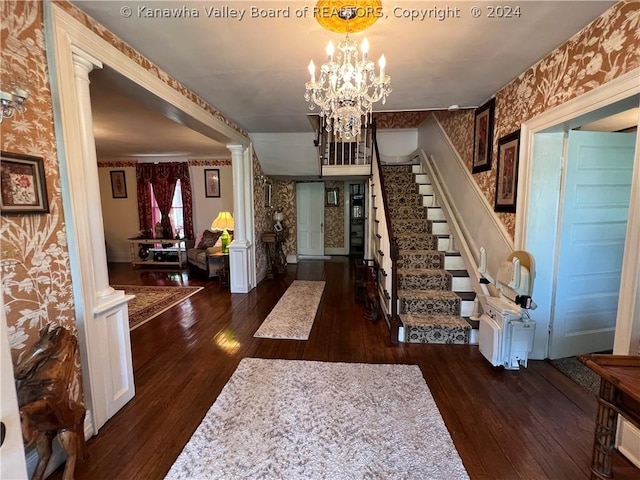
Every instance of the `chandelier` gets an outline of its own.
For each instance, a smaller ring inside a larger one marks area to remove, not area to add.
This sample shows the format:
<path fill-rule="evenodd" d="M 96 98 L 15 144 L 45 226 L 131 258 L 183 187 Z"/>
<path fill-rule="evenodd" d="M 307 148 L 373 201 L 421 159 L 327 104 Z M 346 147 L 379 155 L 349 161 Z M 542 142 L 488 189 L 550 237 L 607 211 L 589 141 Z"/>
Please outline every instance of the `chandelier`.
<path fill-rule="evenodd" d="M 347 22 L 346 38 L 338 44 L 337 53 L 332 41 L 327 46 L 328 62 L 321 66 L 319 76 L 316 80 L 316 67 L 312 59 L 308 67 L 311 78 L 306 84 L 305 100 L 309 103 L 309 109 L 313 110 L 316 106 L 320 107 L 320 115 L 323 119 L 327 131 L 346 140 L 359 135 L 363 125 L 367 126 L 371 117 L 373 104 L 381 100 L 383 105 L 391 91 L 390 78 L 385 72 L 386 61 L 383 54 L 378 61 L 379 73 L 376 73 L 374 62 L 368 58 L 369 44 L 365 37 L 358 50 L 357 44 L 349 38 L 348 21 L 357 15 L 357 7 L 344 6 L 340 10 L 337 15 Z"/>

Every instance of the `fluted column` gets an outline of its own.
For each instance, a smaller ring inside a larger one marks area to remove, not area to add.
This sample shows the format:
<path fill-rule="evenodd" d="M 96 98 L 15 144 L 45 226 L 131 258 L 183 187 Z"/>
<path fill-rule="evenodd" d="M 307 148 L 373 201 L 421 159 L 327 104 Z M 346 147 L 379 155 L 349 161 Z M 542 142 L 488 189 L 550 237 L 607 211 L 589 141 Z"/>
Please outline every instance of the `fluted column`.
<path fill-rule="evenodd" d="M 233 182 L 234 200 L 234 237 L 233 241 L 229 246 L 230 284 L 230 289 L 232 293 L 248 293 L 253 287 L 250 280 L 249 253 L 252 243 L 248 241 L 246 231 L 246 223 L 248 216 L 245 198 L 247 176 L 251 177 L 251 172 L 245 172 L 244 159 L 245 146 L 232 144 L 227 146 L 232 155 Z"/>
<path fill-rule="evenodd" d="M 82 161 L 83 165 L 85 194 L 88 205 L 100 205 L 101 203 L 97 161 L 94 136 L 90 95 L 90 86 L 89 74 L 94 68 L 94 63 L 78 53 L 73 53 L 73 59 L 75 86 L 78 102 L 78 112 L 80 135 L 82 147 Z M 94 209 L 85 212 L 87 224 L 92 242 L 91 249 L 91 260 L 93 268 L 94 288 L 97 298 L 113 295 L 114 289 L 110 287 L 107 266 L 107 261 L 102 213 L 101 209 Z"/>

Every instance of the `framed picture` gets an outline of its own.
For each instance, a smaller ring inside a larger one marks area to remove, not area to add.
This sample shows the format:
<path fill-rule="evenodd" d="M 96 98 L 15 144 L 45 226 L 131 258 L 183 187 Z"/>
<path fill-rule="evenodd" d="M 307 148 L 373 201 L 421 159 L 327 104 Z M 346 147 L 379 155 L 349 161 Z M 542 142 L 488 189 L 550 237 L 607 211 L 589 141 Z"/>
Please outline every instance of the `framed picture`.
<path fill-rule="evenodd" d="M 339 189 L 337 188 L 328 188 L 325 190 L 326 200 L 326 206 L 338 206 L 339 204 Z"/>
<path fill-rule="evenodd" d="M 49 213 L 49 209 L 43 158 L 39 157 L 1 152 L 0 175 L 1 192 L 0 199 L 0 212 L 9 214 L 38 213 Z"/>
<path fill-rule="evenodd" d="M 498 144 L 498 158 L 496 184 L 496 190 L 494 211 L 515 213 L 516 209 L 516 200 L 520 135 L 520 130 L 519 130 L 499 139 Z"/>
<path fill-rule="evenodd" d="M 205 192 L 205 196 L 211 198 L 220 197 L 220 169 L 205 169 L 204 172 Z"/>
<path fill-rule="evenodd" d="M 493 142 L 494 115 L 495 105 L 495 100 L 491 99 L 487 103 L 475 110 L 474 131 L 474 145 L 473 156 L 472 173 L 476 173 L 491 170 Z"/>
<path fill-rule="evenodd" d="M 127 198 L 127 197 L 125 170 L 114 170 L 110 172 L 111 178 L 112 198 Z"/>

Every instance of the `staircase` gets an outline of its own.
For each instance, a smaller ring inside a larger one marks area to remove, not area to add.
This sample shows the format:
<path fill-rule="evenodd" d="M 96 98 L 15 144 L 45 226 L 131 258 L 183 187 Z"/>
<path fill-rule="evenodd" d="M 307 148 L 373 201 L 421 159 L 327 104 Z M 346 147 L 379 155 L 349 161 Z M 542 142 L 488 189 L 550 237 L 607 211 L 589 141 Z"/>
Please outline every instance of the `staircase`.
<path fill-rule="evenodd" d="M 447 223 L 441 209 L 437 206 L 429 180 L 425 174 L 419 173 L 419 167 L 410 165 L 385 166 L 381 167 L 390 217 L 400 251 L 398 263 L 398 313 L 403 326 L 400 342 L 420 343 L 465 344 L 470 342 L 472 326 L 468 318 L 472 313 L 475 295 L 468 274 L 465 269 L 459 252 L 454 251 Z"/>

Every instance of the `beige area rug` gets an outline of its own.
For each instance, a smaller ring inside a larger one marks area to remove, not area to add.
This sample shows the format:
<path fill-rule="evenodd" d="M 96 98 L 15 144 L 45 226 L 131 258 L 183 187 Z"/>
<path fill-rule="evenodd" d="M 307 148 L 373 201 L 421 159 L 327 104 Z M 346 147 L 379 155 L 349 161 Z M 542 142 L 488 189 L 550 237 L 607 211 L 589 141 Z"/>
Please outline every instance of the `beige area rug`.
<path fill-rule="evenodd" d="M 129 302 L 129 322 L 130 330 L 133 330 L 154 318 L 170 308 L 182 302 L 202 289 L 204 287 L 162 286 L 141 286 L 119 285 L 111 285 L 115 290 L 124 290 L 126 294 L 135 295 L 135 298 Z"/>
<path fill-rule="evenodd" d="M 377 479 L 462 480 L 469 478 L 419 367 L 415 365 L 364 364 L 246 358 L 240 364 L 169 471 L 166 479 L 239 479 L 334 480 Z"/>
<path fill-rule="evenodd" d="M 325 286 L 325 281 L 309 281 L 295 280 L 290 286 L 253 336 L 263 338 L 287 339 L 304 340 L 308 339 Z"/>

